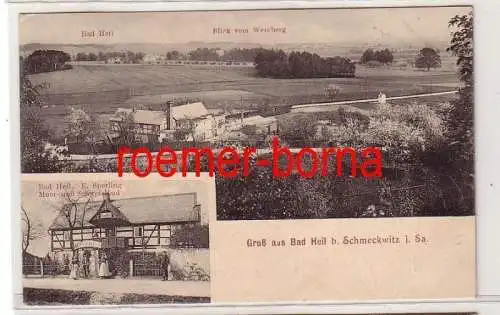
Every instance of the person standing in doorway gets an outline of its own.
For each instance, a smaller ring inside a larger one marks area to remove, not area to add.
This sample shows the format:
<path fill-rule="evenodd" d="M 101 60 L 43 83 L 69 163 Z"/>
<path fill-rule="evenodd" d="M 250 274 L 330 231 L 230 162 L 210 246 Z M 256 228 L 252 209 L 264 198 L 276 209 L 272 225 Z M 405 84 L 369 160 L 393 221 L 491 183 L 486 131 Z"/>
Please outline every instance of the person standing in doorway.
<path fill-rule="evenodd" d="M 163 278 L 162 281 L 168 281 L 168 270 L 170 263 L 170 259 L 168 253 L 165 251 L 164 251 L 160 261 L 160 270 L 161 268 Z"/>
<path fill-rule="evenodd" d="M 74 256 L 71 263 L 70 272 L 70 279 L 74 279 L 74 280 L 78 279 L 78 272 L 79 268 L 78 259 L 76 255 L 77 254 L 73 254 Z"/>
<path fill-rule="evenodd" d="M 85 251 L 83 254 L 82 260 L 83 274 L 84 278 L 88 278 L 89 276 L 89 266 L 90 262 L 89 261 L 88 252 Z"/>
<path fill-rule="evenodd" d="M 105 253 L 103 255 L 101 258 L 101 260 L 99 268 L 99 277 L 102 279 L 109 277 L 109 270 L 108 259 Z"/>
<path fill-rule="evenodd" d="M 96 259 L 96 254 L 94 250 L 93 252 L 89 254 L 89 277 L 93 277 L 97 275 L 98 273 L 98 262 Z"/>

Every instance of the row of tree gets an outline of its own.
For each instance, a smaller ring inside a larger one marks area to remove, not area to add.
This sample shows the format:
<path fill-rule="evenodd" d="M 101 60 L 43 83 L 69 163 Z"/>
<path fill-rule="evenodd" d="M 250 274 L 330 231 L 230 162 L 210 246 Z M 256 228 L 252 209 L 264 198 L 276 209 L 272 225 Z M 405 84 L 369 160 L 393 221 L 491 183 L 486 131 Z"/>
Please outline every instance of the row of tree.
<path fill-rule="evenodd" d="M 242 48 L 244 49 L 236 48 L 224 51 L 214 48 L 198 48 L 185 53 L 183 53 L 177 50 L 168 51 L 166 54 L 159 57 L 172 61 L 182 60 L 201 61 L 221 61 L 225 62 L 229 61 L 238 62 L 253 62 L 256 56 L 263 48 Z M 77 61 L 106 61 L 119 58 L 125 63 L 137 63 L 142 62 L 146 54 L 142 52 L 123 51 L 121 52 L 105 52 L 91 53 L 80 52 L 73 58 Z"/>
<path fill-rule="evenodd" d="M 198 48 L 191 51 L 187 55 L 181 55 L 178 51 L 174 51 L 168 52 L 166 56 L 168 61 L 169 60 L 186 59 L 198 61 L 221 61 L 226 62 L 230 61 L 235 62 L 253 62 L 258 53 L 264 49 L 262 48 L 235 48 L 228 50 L 222 50 L 214 48 Z"/>
<path fill-rule="evenodd" d="M 374 51 L 373 49 L 369 48 L 363 54 L 360 60 L 360 63 L 365 64 L 371 61 L 375 61 L 379 62 L 383 64 L 388 64 L 393 62 L 394 58 L 392 51 L 388 49 L 378 50 Z"/>
<path fill-rule="evenodd" d="M 97 54 L 93 53 L 87 53 L 81 52 L 76 55 L 75 60 L 78 61 L 94 61 L 113 62 L 113 59 L 120 59 L 124 63 L 139 63 L 144 59 L 145 54 L 141 52 L 124 51 L 120 52 L 98 52 Z"/>
<path fill-rule="evenodd" d="M 62 51 L 54 50 L 36 50 L 25 58 L 21 57 L 20 62 L 21 69 L 27 74 L 32 74 L 64 70 L 72 68 L 65 63 L 71 60 L 70 55 Z"/>
<path fill-rule="evenodd" d="M 415 67 L 421 69 L 425 69 L 428 71 L 432 68 L 439 68 L 441 65 L 441 58 L 438 51 L 440 50 L 428 47 L 425 47 L 420 50 L 415 58 Z M 392 52 L 388 49 L 379 50 L 375 51 L 369 47 L 363 54 L 360 60 L 360 64 L 389 64 L 394 61 L 394 57 Z"/>
<path fill-rule="evenodd" d="M 256 55 L 254 63 L 259 76 L 277 78 L 310 78 L 343 77 L 355 77 L 355 65 L 350 59 L 341 57 L 323 58 L 316 54 L 312 54 L 308 52 L 292 52 L 287 55 L 283 50 L 271 50 L 263 49 Z"/>

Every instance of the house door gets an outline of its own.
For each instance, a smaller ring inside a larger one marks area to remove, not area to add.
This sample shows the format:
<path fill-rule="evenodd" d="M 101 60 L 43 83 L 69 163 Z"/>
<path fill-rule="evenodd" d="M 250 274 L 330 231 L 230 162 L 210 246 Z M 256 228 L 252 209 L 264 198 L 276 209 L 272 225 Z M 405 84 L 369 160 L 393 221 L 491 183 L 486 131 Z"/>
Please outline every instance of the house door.
<path fill-rule="evenodd" d="M 113 250 L 116 245 L 116 227 L 108 227 L 110 228 L 105 228 L 105 235 L 107 246 L 107 247 L 104 251 L 105 254 L 108 260 L 108 268 L 111 273 L 113 273 L 115 266 L 116 254 L 114 250 Z"/>
<path fill-rule="evenodd" d="M 116 227 L 112 227 L 110 228 L 106 228 L 105 230 L 105 234 L 106 238 L 111 238 L 116 236 Z"/>

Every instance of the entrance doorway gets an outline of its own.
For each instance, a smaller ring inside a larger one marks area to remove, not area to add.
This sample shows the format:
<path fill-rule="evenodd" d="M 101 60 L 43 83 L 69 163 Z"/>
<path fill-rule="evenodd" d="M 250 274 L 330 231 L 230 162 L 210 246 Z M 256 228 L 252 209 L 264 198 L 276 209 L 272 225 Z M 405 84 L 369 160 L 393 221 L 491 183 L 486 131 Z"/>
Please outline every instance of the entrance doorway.
<path fill-rule="evenodd" d="M 101 253 L 101 249 L 96 247 L 81 247 L 76 250 L 76 254 L 78 259 L 78 261 L 81 277 L 94 278 L 98 276 L 99 264 L 99 258 Z M 86 272 L 85 270 L 86 267 Z"/>

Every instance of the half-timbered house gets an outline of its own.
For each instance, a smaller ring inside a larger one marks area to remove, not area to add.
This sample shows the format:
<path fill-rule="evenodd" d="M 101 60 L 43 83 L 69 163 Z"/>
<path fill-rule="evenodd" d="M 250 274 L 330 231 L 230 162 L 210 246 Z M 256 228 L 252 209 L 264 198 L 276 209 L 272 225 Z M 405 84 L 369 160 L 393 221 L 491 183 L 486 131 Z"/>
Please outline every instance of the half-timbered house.
<path fill-rule="evenodd" d="M 145 253 L 152 253 L 172 249 L 208 247 L 208 233 L 196 233 L 192 231 L 204 231 L 201 219 L 201 207 L 198 203 L 196 194 L 192 193 L 136 198 L 111 200 L 110 195 L 105 192 L 102 201 L 93 201 L 65 204 L 49 228 L 51 239 L 51 252 L 65 257 L 76 255 L 80 260 L 84 253 L 90 257 L 91 271 L 97 271 L 99 258 L 104 254 L 108 257 L 111 271 L 115 274 L 130 275 L 148 274 L 148 267 L 152 270 L 157 266 L 146 266 L 133 257 L 145 257 Z M 144 269 L 141 273 L 138 269 Z"/>

